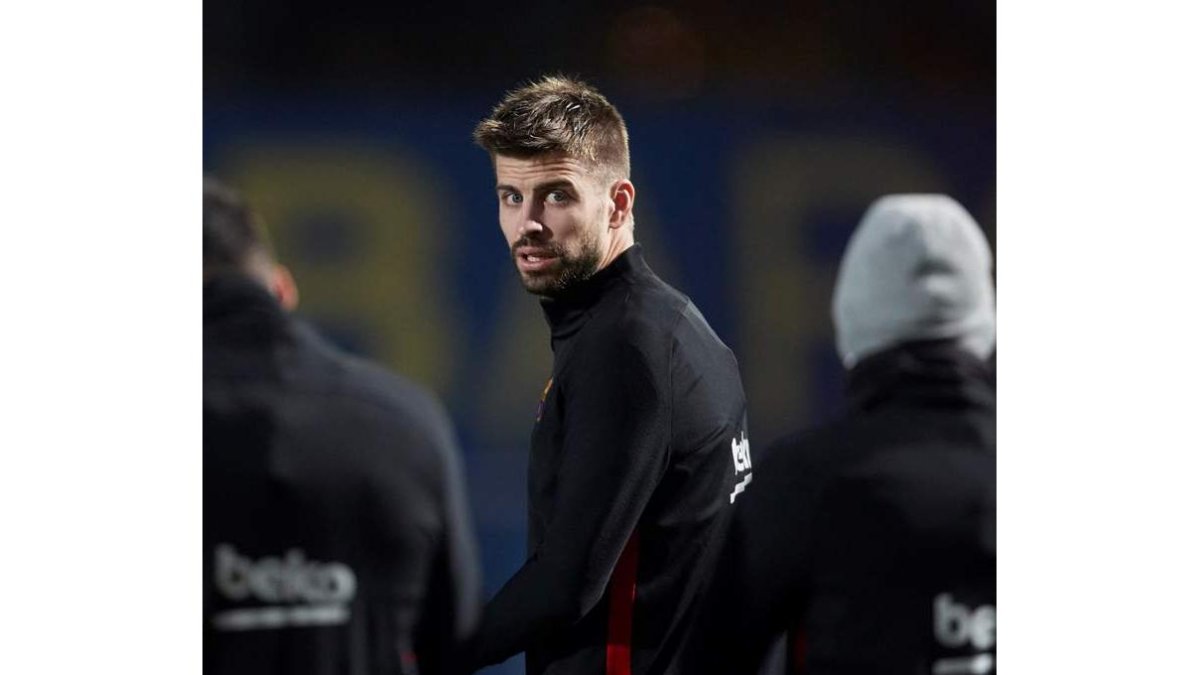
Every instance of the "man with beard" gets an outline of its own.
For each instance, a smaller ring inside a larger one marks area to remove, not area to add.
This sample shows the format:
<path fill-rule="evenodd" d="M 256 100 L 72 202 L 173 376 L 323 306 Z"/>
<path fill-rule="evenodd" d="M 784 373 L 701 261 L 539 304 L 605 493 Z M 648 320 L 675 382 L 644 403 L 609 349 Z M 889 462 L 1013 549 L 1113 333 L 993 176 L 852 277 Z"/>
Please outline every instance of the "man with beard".
<path fill-rule="evenodd" d="M 750 483 L 750 456 L 745 424 L 745 402 L 736 360 L 688 299 L 662 281 L 649 268 L 633 235 L 634 186 L 631 181 L 627 130 L 617 110 L 593 87 L 564 77 L 548 77 L 508 94 L 475 131 L 475 141 L 489 152 L 495 171 L 500 224 L 523 286 L 539 298 L 550 328 L 553 366 L 534 425 L 528 479 L 529 534 L 527 562 L 487 605 L 473 652 L 478 666 L 496 663 L 524 650 L 528 674 L 606 673 L 647 675 L 680 672 L 678 656 L 729 520 L 733 501 Z"/>
<path fill-rule="evenodd" d="M 993 673 L 995 669 L 996 627 L 995 587 L 996 479 L 994 355 L 995 327 L 991 253 L 982 231 L 964 208 L 946 195 L 889 195 L 873 204 L 850 241 L 834 289 L 833 312 L 838 352 L 848 372 L 848 411 L 829 425 L 780 438 L 760 456 L 754 490 L 741 501 L 687 659 L 689 674 L 756 675 L 775 637 L 789 630 L 788 672 L 824 675 Z"/>
<path fill-rule="evenodd" d="M 203 205 L 203 424 L 204 672 L 219 675 L 262 673 L 337 675 L 353 673 L 437 674 L 461 672 L 461 644 L 475 625 L 480 607 L 478 566 L 453 428 L 440 402 L 413 383 L 337 350 L 289 313 L 298 298 L 290 273 L 274 261 L 259 221 L 239 194 L 206 178 Z"/>

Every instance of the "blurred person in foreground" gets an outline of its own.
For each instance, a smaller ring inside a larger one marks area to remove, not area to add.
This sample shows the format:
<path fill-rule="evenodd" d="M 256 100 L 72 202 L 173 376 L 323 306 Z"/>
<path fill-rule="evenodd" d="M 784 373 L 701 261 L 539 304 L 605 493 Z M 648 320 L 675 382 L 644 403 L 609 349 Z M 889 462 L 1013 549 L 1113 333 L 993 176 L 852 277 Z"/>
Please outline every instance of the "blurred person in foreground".
<path fill-rule="evenodd" d="M 850 241 L 835 287 L 833 310 L 838 352 L 848 372 L 849 413 L 831 425 L 779 439 L 759 458 L 754 489 L 740 502 L 702 622 L 688 650 L 688 673 L 757 673 L 776 637 L 790 630 L 784 663 L 789 673 L 943 675 L 989 673 L 995 670 L 995 393 L 989 361 L 996 345 L 991 251 L 977 224 L 957 202 L 943 195 L 892 195 L 873 203 Z"/>
<path fill-rule="evenodd" d="M 732 513 L 732 502 L 750 481 L 749 445 L 745 426 L 745 402 L 736 360 L 688 299 L 653 274 L 633 236 L 634 185 L 631 181 L 627 130 L 617 110 L 595 88 L 565 77 L 547 77 L 508 94 L 474 132 L 477 143 L 489 152 L 495 171 L 500 226 L 523 286 L 539 297 L 549 328 L 554 364 L 533 422 L 528 483 L 529 533 L 527 561 L 486 606 L 475 650 L 477 665 L 492 664 L 524 651 L 529 674 L 681 674 L 677 657 Z"/>
<path fill-rule="evenodd" d="M 475 546 L 468 518 L 456 440 L 447 414 L 434 398 L 411 383 L 365 361 L 342 354 L 289 314 L 298 301 L 290 273 L 273 259 L 260 223 L 244 201 L 227 187 L 205 179 L 203 215 L 203 419 L 204 673 L 401 674 L 459 672 L 458 649 L 477 619 L 481 600 Z"/>

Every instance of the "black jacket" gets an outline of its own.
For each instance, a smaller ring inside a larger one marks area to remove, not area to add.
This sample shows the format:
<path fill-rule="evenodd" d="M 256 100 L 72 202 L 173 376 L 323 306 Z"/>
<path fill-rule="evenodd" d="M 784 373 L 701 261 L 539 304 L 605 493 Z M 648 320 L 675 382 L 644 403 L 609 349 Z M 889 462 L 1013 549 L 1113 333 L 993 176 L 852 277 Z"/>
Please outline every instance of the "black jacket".
<path fill-rule="evenodd" d="M 744 397 L 736 360 L 689 300 L 653 275 L 636 245 L 568 295 L 543 304 L 552 333 L 553 369 L 534 427 L 529 468 L 529 559 L 486 607 L 477 645 L 480 664 L 494 663 L 525 650 L 528 674 L 679 674 L 678 656 L 729 521 L 732 497 L 750 473 Z"/>
<path fill-rule="evenodd" d="M 739 507 L 706 608 L 704 625 L 688 650 L 692 673 L 756 673 L 774 636 L 791 630 L 787 659 L 791 671 L 813 675 L 971 673 L 993 672 L 995 649 L 995 410 L 993 378 L 984 363 L 946 343 L 921 343 L 897 348 L 867 359 L 851 372 L 849 390 L 852 408 L 845 418 L 825 428 L 789 436 L 773 444 L 756 464 L 755 484 Z"/>
<path fill-rule="evenodd" d="M 313 675 L 451 672 L 455 649 L 478 619 L 480 575 L 463 490 L 460 461 L 452 428 L 440 404 L 416 386 L 365 362 L 339 353 L 285 313 L 264 290 L 243 277 L 224 277 L 205 283 L 203 424 L 204 672 L 215 674 L 285 673 Z"/>

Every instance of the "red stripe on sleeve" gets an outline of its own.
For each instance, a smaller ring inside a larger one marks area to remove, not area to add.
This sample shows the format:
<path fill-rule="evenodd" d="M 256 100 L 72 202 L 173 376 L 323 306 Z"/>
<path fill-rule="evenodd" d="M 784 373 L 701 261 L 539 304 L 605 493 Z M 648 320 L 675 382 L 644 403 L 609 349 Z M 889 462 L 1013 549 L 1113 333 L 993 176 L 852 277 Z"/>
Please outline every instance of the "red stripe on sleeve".
<path fill-rule="evenodd" d="M 631 675 L 631 649 L 633 612 L 636 590 L 639 533 L 635 528 L 618 560 L 610 582 L 608 634 L 606 654 L 606 675 Z"/>
<path fill-rule="evenodd" d="M 802 627 L 796 627 L 791 633 L 791 667 L 790 672 L 793 675 L 802 675 L 806 672 L 808 648 L 807 637 Z"/>

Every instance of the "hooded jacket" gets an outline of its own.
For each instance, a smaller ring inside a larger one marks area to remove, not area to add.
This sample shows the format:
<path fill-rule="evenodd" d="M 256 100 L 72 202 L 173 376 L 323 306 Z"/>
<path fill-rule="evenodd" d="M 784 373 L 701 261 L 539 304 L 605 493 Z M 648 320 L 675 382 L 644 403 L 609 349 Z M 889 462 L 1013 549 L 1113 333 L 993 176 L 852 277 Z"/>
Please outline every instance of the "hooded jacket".
<path fill-rule="evenodd" d="M 852 371 L 848 390 L 853 406 L 844 418 L 824 428 L 787 436 L 772 444 L 756 463 L 756 483 L 739 505 L 687 673 L 728 675 L 758 673 L 776 636 L 788 633 L 787 672 L 823 675 L 994 673 L 995 642 L 995 401 L 989 366 L 951 342 L 907 343 L 868 358 Z"/>
<path fill-rule="evenodd" d="M 340 353 L 282 310 L 266 291 L 247 278 L 226 275 L 204 285 L 203 499 L 204 607 L 203 671 L 207 674 L 377 675 L 456 672 L 459 646 L 473 626 L 479 611 L 479 573 L 454 434 L 441 404 L 418 387 L 367 362 Z"/>
<path fill-rule="evenodd" d="M 791 672 L 824 675 L 992 673 L 995 669 L 995 383 L 987 362 L 996 344 L 990 249 L 977 224 L 957 202 L 944 195 L 890 195 L 873 204 L 852 237 L 840 269 L 833 304 L 838 350 L 849 371 L 848 412 L 834 424 L 783 438 L 770 446 L 757 466 L 755 484 L 738 507 L 703 619 L 689 650 L 688 673 L 723 675 L 757 673 L 775 636 L 790 633 L 786 659 Z"/>

